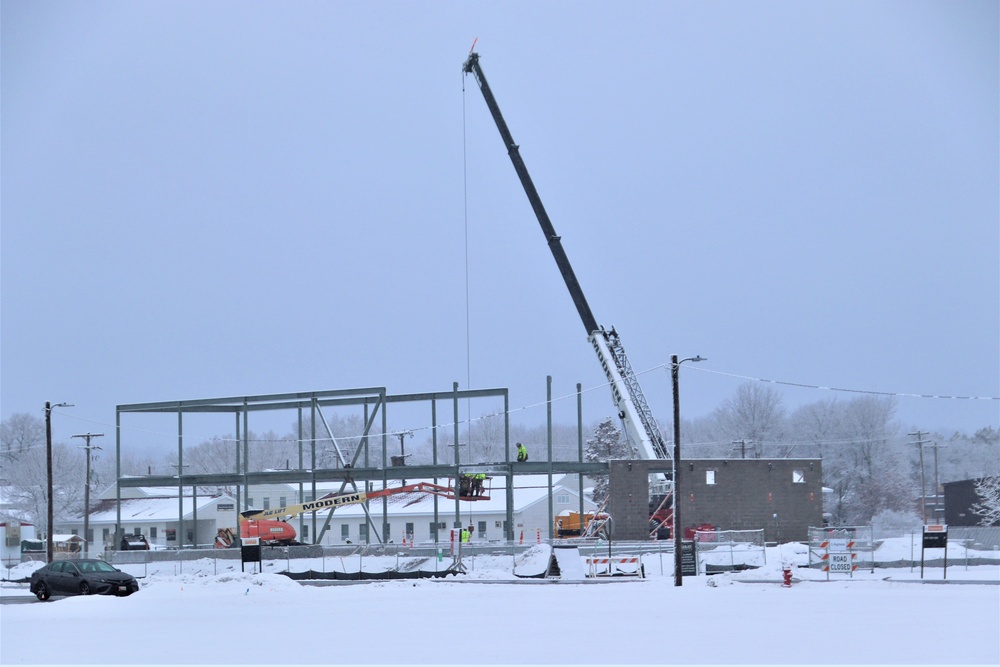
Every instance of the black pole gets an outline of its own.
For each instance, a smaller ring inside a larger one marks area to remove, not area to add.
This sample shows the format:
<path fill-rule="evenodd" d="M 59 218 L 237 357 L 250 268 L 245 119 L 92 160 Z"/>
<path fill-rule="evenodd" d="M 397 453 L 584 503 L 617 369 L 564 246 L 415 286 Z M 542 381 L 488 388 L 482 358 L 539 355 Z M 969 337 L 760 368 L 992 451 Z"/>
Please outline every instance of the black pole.
<path fill-rule="evenodd" d="M 53 544 L 52 529 L 54 520 L 53 497 L 54 499 L 53 486 L 52 436 L 51 429 L 51 412 L 52 408 L 51 403 L 47 401 L 45 405 L 46 447 L 47 489 L 47 512 L 46 545 L 47 563 L 53 562 Z"/>
<path fill-rule="evenodd" d="M 674 437 L 673 474 L 673 498 L 674 502 L 673 521 L 674 554 L 675 566 L 674 580 L 675 586 L 682 586 L 682 542 L 680 528 L 680 507 L 679 496 L 680 460 L 681 455 L 680 444 L 680 419 L 679 396 L 679 364 L 677 355 L 671 355 L 672 374 Z"/>

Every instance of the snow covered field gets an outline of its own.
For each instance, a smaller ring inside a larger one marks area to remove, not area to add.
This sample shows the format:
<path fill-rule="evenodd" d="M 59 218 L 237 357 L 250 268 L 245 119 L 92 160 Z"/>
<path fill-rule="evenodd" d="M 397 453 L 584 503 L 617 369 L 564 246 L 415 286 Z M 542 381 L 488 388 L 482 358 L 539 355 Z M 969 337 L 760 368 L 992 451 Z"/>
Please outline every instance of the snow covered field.
<path fill-rule="evenodd" d="M 829 577 L 821 571 L 793 566 L 795 582 L 791 588 L 781 587 L 781 560 L 803 564 L 803 547 L 785 545 L 767 551 L 767 566 L 743 572 L 685 578 L 682 588 L 674 588 L 671 568 L 656 556 L 646 556 L 646 577 L 580 582 L 517 579 L 511 556 L 480 556 L 464 563 L 470 572 L 458 577 L 309 586 L 272 572 L 285 568 L 285 560 L 265 563 L 264 574 L 241 574 L 239 562 L 186 561 L 180 574 L 176 563 L 148 564 L 140 592 L 127 598 L 75 597 L 0 606 L 0 664 L 439 664 L 1000 664 L 1000 566 L 949 564 L 945 586 L 941 567 L 927 568 L 921 585 L 919 568 L 879 569 Z M 29 596 L 26 585 L 5 583 L 0 591 L 4 598 Z M 27 575 L 38 565 L 22 564 L 7 574 L 12 579 Z M 517 569 L 537 567 L 528 553 L 517 560 Z M 297 563 L 295 570 L 309 570 L 309 563 Z M 533 559 L 547 558 L 542 547 Z"/>

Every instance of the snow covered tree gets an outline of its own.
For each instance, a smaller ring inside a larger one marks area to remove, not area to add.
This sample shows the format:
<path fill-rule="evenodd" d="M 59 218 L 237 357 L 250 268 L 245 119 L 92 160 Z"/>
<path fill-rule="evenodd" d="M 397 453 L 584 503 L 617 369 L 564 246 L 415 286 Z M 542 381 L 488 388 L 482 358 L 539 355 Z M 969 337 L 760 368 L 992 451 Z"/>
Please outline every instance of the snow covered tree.
<path fill-rule="evenodd" d="M 0 439 L 2 443 L 2 476 L 6 480 L 5 495 L 13 515 L 32 522 L 44 533 L 47 529 L 48 477 L 44 429 L 44 420 L 22 412 L 0 423 Z M 53 514 L 57 521 L 80 513 L 83 505 L 85 460 L 81 449 L 57 442 L 52 445 L 53 483 Z"/>
<path fill-rule="evenodd" d="M 785 413 L 780 392 L 753 382 L 747 382 L 738 387 L 735 396 L 723 403 L 714 413 L 723 435 L 734 441 L 745 441 L 747 448 L 747 458 L 761 458 L 764 443 L 780 439 L 784 428 Z"/>
<path fill-rule="evenodd" d="M 593 437 L 586 441 L 585 460 L 589 462 L 603 462 L 611 460 L 624 460 L 636 458 L 636 452 L 622 435 L 621 430 L 614 425 L 612 418 L 608 417 L 603 420 L 595 427 Z M 598 475 L 589 477 L 594 481 L 593 501 L 599 505 L 607 498 L 609 491 L 609 475 Z"/>
<path fill-rule="evenodd" d="M 45 424 L 41 418 L 27 413 L 17 413 L 0 423 L 0 454 L 8 461 L 15 460 L 17 456 L 23 454 L 33 448 L 44 446 L 45 442 Z"/>
<path fill-rule="evenodd" d="M 989 526 L 1000 525 L 1000 476 L 985 477 L 977 481 L 974 487 L 982 501 L 973 504 L 972 511 L 983 518 L 978 523 L 982 526 Z"/>

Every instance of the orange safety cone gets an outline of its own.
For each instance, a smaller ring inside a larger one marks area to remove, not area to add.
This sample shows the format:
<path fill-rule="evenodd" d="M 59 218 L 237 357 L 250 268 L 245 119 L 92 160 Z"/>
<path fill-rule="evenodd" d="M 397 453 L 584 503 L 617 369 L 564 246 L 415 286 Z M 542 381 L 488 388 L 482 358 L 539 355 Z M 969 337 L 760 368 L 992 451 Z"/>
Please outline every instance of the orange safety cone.
<path fill-rule="evenodd" d="M 402 543 L 403 547 L 406 547 L 407 545 L 407 541 L 405 532 L 402 539 Z"/>

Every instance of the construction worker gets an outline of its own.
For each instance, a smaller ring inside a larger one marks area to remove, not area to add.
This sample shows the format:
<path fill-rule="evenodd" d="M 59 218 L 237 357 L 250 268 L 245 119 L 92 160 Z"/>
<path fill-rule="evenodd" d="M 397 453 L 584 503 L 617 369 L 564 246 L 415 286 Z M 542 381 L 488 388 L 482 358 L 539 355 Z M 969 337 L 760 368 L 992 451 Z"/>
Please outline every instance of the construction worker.
<path fill-rule="evenodd" d="M 482 496 L 484 487 L 485 473 L 477 473 L 473 475 L 473 495 L 477 497 Z"/>
<path fill-rule="evenodd" d="M 516 445 L 517 449 L 517 462 L 524 462 L 528 461 L 528 453 L 526 449 L 522 443 L 518 442 Z"/>

